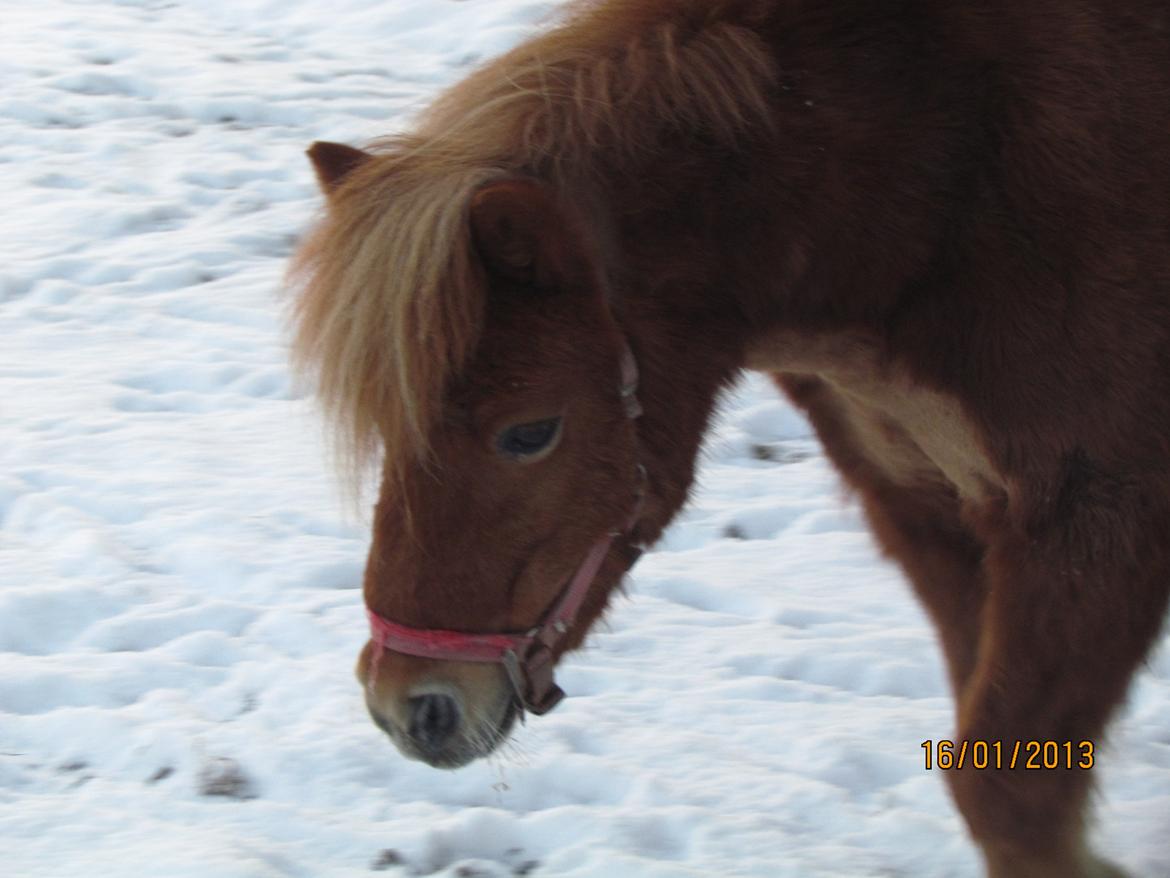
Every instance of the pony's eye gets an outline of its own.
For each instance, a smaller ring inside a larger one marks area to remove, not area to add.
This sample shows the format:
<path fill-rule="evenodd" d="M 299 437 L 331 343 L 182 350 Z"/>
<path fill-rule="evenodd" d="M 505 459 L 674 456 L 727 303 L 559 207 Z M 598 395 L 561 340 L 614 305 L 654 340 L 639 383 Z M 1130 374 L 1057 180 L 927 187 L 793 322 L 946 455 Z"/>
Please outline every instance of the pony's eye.
<path fill-rule="evenodd" d="M 497 449 L 506 456 L 518 459 L 530 458 L 549 448 L 560 433 L 561 417 L 515 425 L 503 431 L 497 439 Z"/>

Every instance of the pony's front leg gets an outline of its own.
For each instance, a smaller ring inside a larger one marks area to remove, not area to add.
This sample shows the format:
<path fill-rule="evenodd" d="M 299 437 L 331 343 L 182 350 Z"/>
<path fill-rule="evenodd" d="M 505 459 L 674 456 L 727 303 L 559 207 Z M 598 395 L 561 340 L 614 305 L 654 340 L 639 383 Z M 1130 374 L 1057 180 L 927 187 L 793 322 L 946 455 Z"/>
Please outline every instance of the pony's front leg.
<path fill-rule="evenodd" d="M 948 772 L 956 802 L 983 851 L 991 878 L 1104 878 L 1125 874 L 1089 852 L 1082 835 L 1094 761 L 1100 757 L 1107 720 L 1124 697 L 1131 676 L 1160 631 L 1170 585 L 1170 516 L 1160 486 L 1091 479 L 1057 493 L 1048 510 L 1023 523 L 1002 523 L 989 538 L 985 566 L 988 588 L 977 665 L 960 699 L 956 753 L 966 746 L 966 765 Z M 976 746 L 992 755 L 992 766 L 980 769 L 972 766 Z"/>

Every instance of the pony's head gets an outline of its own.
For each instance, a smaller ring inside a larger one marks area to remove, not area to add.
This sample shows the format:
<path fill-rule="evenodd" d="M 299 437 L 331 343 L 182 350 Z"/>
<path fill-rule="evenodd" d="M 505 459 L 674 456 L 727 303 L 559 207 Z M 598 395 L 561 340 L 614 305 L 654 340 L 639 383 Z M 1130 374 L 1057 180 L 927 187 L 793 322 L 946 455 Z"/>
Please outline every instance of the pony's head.
<path fill-rule="evenodd" d="M 405 754 L 436 766 L 456 767 L 489 752 L 504 739 L 520 710 L 549 710 L 559 696 L 550 672 L 559 656 L 580 643 L 635 556 L 645 473 L 640 464 L 633 357 L 614 316 L 595 236 L 583 210 L 532 178 L 489 170 L 457 172 L 414 154 L 373 155 L 337 145 L 317 144 L 310 153 L 328 200 L 328 216 L 299 254 L 304 288 L 298 307 L 297 355 L 317 369 L 321 396 L 344 426 L 352 456 L 381 449 L 384 462 L 364 591 L 374 630 L 356 666 L 370 713 Z"/>

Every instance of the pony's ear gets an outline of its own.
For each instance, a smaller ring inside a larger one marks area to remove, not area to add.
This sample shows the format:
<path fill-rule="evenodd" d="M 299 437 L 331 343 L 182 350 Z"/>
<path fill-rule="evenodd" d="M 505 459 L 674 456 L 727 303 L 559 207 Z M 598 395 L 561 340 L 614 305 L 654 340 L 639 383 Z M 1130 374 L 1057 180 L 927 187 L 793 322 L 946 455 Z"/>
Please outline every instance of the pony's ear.
<path fill-rule="evenodd" d="M 306 152 L 314 168 L 320 187 L 326 195 L 331 194 L 349 174 L 373 157 L 370 153 L 343 144 L 324 141 L 318 141 L 313 143 Z"/>
<path fill-rule="evenodd" d="M 488 184 L 475 193 L 470 204 L 470 225 L 477 249 L 487 268 L 509 279 L 527 284 L 547 285 L 555 283 L 573 270 L 576 250 L 581 244 L 569 219 L 554 202 L 552 194 L 534 179 L 508 179 Z"/>

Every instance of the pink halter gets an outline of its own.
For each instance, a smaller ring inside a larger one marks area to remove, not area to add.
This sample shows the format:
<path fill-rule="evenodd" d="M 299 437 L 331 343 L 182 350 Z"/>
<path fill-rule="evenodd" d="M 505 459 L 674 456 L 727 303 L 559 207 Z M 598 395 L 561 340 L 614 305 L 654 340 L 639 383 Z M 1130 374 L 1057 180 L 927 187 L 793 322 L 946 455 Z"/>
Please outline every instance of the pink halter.
<path fill-rule="evenodd" d="M 638 484 L 635 505 L 622 531 L 610 531 L 597 540 L 537 626 L 524 633 L 479 634 L 437 629 L 421 629 L 398 624 L 379 615 L 367 607 L 372 640 L 378 649 L 431 659 L 503 664 L 521 706 L 538 716 L 553 709 L 564 698 L 564 691 L 555 683 L 553 672 L 556 648 L 570 629 L 601 566 L 611 549 L 615 538 L 632 534 L 642 510 L 647 478 L 645 467 L 638 463 L 636 473 Z M 635 419 L 641 416 L 642 409 L 637 398 L 638 369 L 627 344 L 622 351 L 620 392 L 627 418 Z M 632 547 L 631 567 L 641 553 L 640 548 Z"/>

